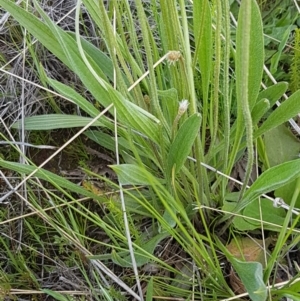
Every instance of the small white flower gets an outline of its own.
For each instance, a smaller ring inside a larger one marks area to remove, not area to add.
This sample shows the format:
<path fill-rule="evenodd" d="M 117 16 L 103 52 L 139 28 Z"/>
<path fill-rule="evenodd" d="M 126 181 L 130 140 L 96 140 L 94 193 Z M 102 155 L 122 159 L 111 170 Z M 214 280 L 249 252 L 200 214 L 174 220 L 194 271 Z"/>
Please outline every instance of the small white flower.
<path fill-rule="evenodd" d="M 189 105 L 189 104 L 188 100 L 184 99 L 186 100 L 182 100 L 179 104 L 178 115 L 181 116 L 185 113 Z"/>

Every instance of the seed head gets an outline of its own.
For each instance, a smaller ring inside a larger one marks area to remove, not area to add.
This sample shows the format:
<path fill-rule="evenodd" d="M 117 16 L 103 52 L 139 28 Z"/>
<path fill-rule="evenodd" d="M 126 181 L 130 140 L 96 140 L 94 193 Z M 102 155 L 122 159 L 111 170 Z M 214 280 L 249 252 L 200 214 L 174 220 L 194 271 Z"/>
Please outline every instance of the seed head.
<path fill-rule="evenodd" d="M 174 64 L 181 58 L 181 54 L 180 51 L 169 51 L 167 55 L 167 60 L 170 65 Z"/>

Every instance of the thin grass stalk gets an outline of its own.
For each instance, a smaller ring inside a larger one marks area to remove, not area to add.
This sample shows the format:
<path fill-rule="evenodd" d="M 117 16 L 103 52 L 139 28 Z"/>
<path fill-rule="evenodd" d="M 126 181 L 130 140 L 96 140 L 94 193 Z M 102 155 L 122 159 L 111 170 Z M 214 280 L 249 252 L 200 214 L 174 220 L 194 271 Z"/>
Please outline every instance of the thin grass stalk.
<path fill-rule="evenodd" d="M 104 2 L 102 1 L 98 1 L 99 5 L 99 16 L 102 22 L 101 23 L 103 27 L 101 28 L 109 53 L 114 65 L 115 71 L 117 75 L 118 87 L 119 91 L 124 95 L 128 94 L 127 93 L 127 89 L 122 76 L 120 70 L 117 58 L 118 57 L 121 65 L 125 73 L 127 78 L 133 83 L 133 80 L 130 72 L 127 67 L 119 46 L 117 42 L 119 38 L 114 34 L 114 30 L 111 25 L 108 15 L 105 9 Z M 118 55 L 113 55 L 115 51 Z"/>
<path fill-rule="evenodd" d="M 140 280 L 134 251 L 133 246 L 128 219 L 125 201 L 123 189 L 122 185 L 119 181 L 119 187 L 120 191 L 119 193 L 120 197 L 125 229 L 125 232 L 127 240 L 128 247 L 131 259 L 133 271 L 135 276 L 136 283 L 141 301 L 145 300 L 143 299 L 143 293 Z M 117 165 L 120 165 L 118 137 L 117 111 L 116 107 L 114 107 L 114 121 L 115 143 L 116 157 Z M 116 7 L 117 3 L 114 3 L 113 16 L 113 34 L 116 39 Z M 114 89 L 117 89 L 117 70 L 115 65 L 114 72 Z M 115 59 L 116 57 L 116 50 L 114 47 L 113 52 Z"/>
<path fill-rule="evenodd" d="M 223 17 L 223 22 L 225 39 L 224 44 L 224 54 L 223 61 L 224 67 L 223 92 L 224 117 L 224 152 L 223 150 L 224 161 L 223 170 L 225 171 L 227 170 L 229 149 L 230 143 L 230 108 L 229 85 L 229 72 L 230 48 L 231 50 L 230 43 L 231 43 L 230 36 L 230 22 L 229 13 L 230 13 L 228 1 L 222 1 Z M 222 185 L 222 196 L 224 196 L 226 192 L 227 180 L 226 178 L 223 178 Z"/>
<path fill-rule="evenodd" d="M 122 48 L 124 52 L 124 56 L 131 67 L 132 76 L 132 80 L 130 82 L 130 78 L 128 78 L 130 85 L 134 84 L 134 80 L 140 77 L 145 71 L 143 64 L 143 60 L 140 52 L 138 48 L 139 45 L 135 28 L 134 23 L 128 1 L 121 2 L 116 0 L 112 2 L 115 7 L 119 7 L 116 10 L 117 24 L 119 24 L 119 28 L 118 32 L 122 41 L 123 45 L 128 45 L 128 39 L 130 39 L 130 46 Z M 132 92 L 133 92 L 134 96 L 134 100 L 140 107 L 145 108 L 145 102 L 143 101 L 143 97 L 140 85 L 136 85 Z M 122 21 L 122 17 L 124 18 L 125 15 L 128 20 L 126 20 L 126 26 Z M 121 5 L 124 5 L 124 10 L 120 9 Z M 142 83 L 147 87 L 146 80 Z M 132 51 L 133 55 L 129 52 Z"/>

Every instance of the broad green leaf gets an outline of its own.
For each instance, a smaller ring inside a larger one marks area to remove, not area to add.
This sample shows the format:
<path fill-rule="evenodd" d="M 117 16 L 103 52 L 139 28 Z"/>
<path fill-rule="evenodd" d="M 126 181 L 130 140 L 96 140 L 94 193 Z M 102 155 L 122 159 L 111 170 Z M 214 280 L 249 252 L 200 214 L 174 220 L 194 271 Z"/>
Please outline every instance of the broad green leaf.
<path fill-rule="evenodd" d="M 276 198 L 277 197 L 282 198 L 286 204 L 290 204 L 292 200 L 293 195 L 296 188 L 297 183 L 297 179 L 275 190 L 274 194 Z M 295 204 L 295 208 L 296 208 L 300 209 L 300 196 L 298 196 L 298 197 Z"/>
<path fill-rule="evenodd" d="M 114 104 L 117 110 L 117 114 L 118 120 L 125 123 L 125 125 L 130 127 L 134 130 L 139 132 L 149 138 L 153 141 L 159 144 L 160 140 L 159 139 L 160 137 L 159 133 L 161 132 L 161 126 L 160 122 L 156 117 L 140 107 L 124 98 L 121 94 L 114 90 L 109 88 L 110 99 Z"/>
<path fill-rule="evenodd" d="M 145 168 L 136 165 L 130 164 L 122 164 L 120 165 L 110 165 L 110 166 L 116 173 L 121 184 L 124 185 L 155 185 L 162 181 L 161 180 L 154 178 L 149 172 L 145 170 Z"/>
<path fill-rule="evenodd" d="M 25 118 L 25 130 L 51 130 L 55 129 L 68 128 L 83 127 L 93 120 L 92 118 L 78 116 L 74 115 L 54 114 L 49 114 L 45 115 L 39 115 Z M 17 122 L 13 124 L 12 128 L 20 129 L 22 125 L 21 121 L 17 121 Z M 98 126 L 102 127 L 104 126 L 102 122 L 97 119 L 91 126 Z"/>
<path fill-rule="evenodd" d="M 266 132 L 276 127 L 297 115 L 300 111 L 300 89 L 293 94 L 286 100 L 272 113 L 270 115 L 262 125 L 254 134 L 254 138 L 257 138 Z"/>
<path fill-rule="evenodd" d="M 246 192 L 243 199 L 236 206 L 233 211 L 235 213 L 239 212 L 249 204 L 256 198 L 263 194 L 273 191 L 291 182 L 296 179 L 300 176 L 300 159 L 286 162 L 271 168 L 262 173 Z"/>
<path fill-rule="evenodd" d="M 266 222 L 281 226 L 283 225 L 286 215 L 286 211 L 282 208 L 274 207 L 273 202 L 267 199 L 261 198 L 260 203 L 258 199 L 256 199 L 244 208 L 243 213 L 245 219 L 248 223 L 256 226 L 256 229 L 260 229 L 261 225 L 260 221 L 256 221 L 247 219 L 247 217 L 256 218 L 254 219 L 260 220 L 260 209 L 262 213 L 262 218 L 263 222 Z M 272 226 L 264 223 L 264 230 L 280 231 L 281 227 Z"/>
<path fill-rule="evenodd" d="M 256 229 L 261 229 L 260 212 L 262 212 L 262 219 L 265 230 L 277 231 L 277 232 L 281 230 L 281 227 L 278 227 L 267 224 L 270 223 L 281 226 L 283 225 L 285 219 L 286 213 L 284 209 L 274 207 L 272 202 L 267 199 L 261 198 L 261 202 L 259 205 L 259 200 L 257 199 L 247 205 L 242 212 L 242 216 L 236 216 L 233 221 L 234 227 L 241 231 L 248 231 Z M 222 210 L 230 212 L 234 210 L 236 206 L 236 202 L 232 201 L 225 201 L 223 207 L 222 205 Z M 254 217 L 257 221 L 253 220 Z"/>
<path fill-rule="evenodd" d="M 229 251 L 217 237 L 215 237 L 216 242 L 218 246 L 223 252 L 232 265 L 248 293 L 251 300 L 256 301 L 262 301 L 266 300 L 267 296 L 267 288 L 263 280 L 263 271 L 262 264 L 258 262 L 247 262 L 241 261 L 236 258 Z"/>
<path fill-rule="evenodd" d="M 94 193 L 90 192 L 83 188 L 73 183 L 68 180 L 53 173 L 44 169 L 38 169 L 34 174 L 34 176 L 49 182 L 50 183 L 69 190 L 76 193 L 93 198 L 97 198 L 97 197 Z M 0 160 L 0 166 L 17 172 L 20 173 L 28 175 L 32 173 L 32 172 L 36 170 L 35 166 L 28 165 L 19 163 Z"/>
<path fill-rule="evenodd" d="M 268 158 L 269 163 L 271 167 L 294 159 L 299 157 L 300 149 L 300 143 L 286 126 L 282 124 L 264 134 L 265 151 Z M 288 204 L 291 202 L 296 185 L 296 180 L 275 190 L 274 195 L 281 198 Z M 300 209 L 300 195 L 296 202 L 296 207 Z"/>
<path fill-rule="evenodd" d="M 252 301 L 263 301 L 267 299 L 267 288 L 263 280 L 263 271 L 261 263 L 257 262 L 245 262 L 238 260 L 233 257 L 232 256 L 229 260 L 237 273 L 239 277 L 246 289 Z"/>
<path fill-rule="evenodd" d="M 247 219 L 241 216 L 236 216 L 233 220 L 233 224 L 235 228 L 241 231 L 248 231 L 253 230 L 257 228 L 257 226 L 248 222 Z M 222 210 L 229 212 L 233 212 L 236 207 L 236 202 L 234 202 L 224 201 L 224 203 L 222 207 Z"/>
<path fill-rule="evenodd" d="M 279 100 L 286 91 L 288 87 L 288 83 L 286 82 L 280 82 L 276 84 L 275 84 L 260 92 L 257 98 L 257 101 L 259 101 L 265 98 L 269 100 L 270 104 L 270 108 L 271 107 L 275 104 L 277 100 Z"/>
<path fill-rule="evenodd" d="M 174 140 L 171 145 L 169 150 L 167 166 L 168 166 L 167 172 L 170 176 L 172 169 L 175 165 L 175 173 L 179 172 L 191 151 L 194 142 L 199 132 L 201 122 L 201 118 L 200 114 L 194 114 L 184 121 L 184 122 L 179 129 L 176 135 Z"/>
<path fill-rule="evenodd" d="M 251 25 L 248 31 L 250 31 L 249 52 L 249 58 L 248 70 L 244 70 L 243 67 L 245 59 L 245 47 L 244 42 L 245 38 L 244 34 L 249 24 L 245 21 L 248 19 L 247 13 L 245 9 L 247 0 L 242 1 L 238 20 L 236 50 L 236 73 L 237 95 L 239 99 L 245 97 L 244 92 L 245 81 L 247 81 L 248 99 L 250 110 L 254 107 L 260 88 L 262 78 L 264 59 L 264 50 L 263 27 L 259 8 L 255 0 L 251 0 L 251 8 L 250 21 Z"/>
<path fill-rule="evenodd" d="M 298 158 L 300 151 L 300 143 L 286 126 L 283 124 L 277 127 L 272 129 L 264 134 L 263 138 L 265 146 L 265 151 L 267 155 L 269 163 L 271 167 L 294 159 Z"/>

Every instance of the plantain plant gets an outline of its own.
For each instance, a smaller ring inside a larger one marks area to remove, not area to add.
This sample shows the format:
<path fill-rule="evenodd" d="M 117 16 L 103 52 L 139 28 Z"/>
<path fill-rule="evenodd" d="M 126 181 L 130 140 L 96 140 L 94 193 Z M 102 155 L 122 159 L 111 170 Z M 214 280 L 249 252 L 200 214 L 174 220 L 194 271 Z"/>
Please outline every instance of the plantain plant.
<path fill-rule="evenodd" d="M 25 204 L 51 229 L 64 239 L 56 241 L 65 249 L 69 244 L 80 252 L 91 268 L 90 280 L 82 262 L 81 270 L 95 300 L 116 300 L 110 284 L 115 283 L 130 296 L 138 300 L 173 297 L 189 300 L 221 300 L 236 295 L 226 278 L 226 271 L 223 267 L 225 255 L 236 271 L 251 300 L 264 300 L 279 293 L 267 285 L 275 268 L 280 248 L 292 233 L 288 231 L 288 224 L 295 212 L 294 207 L 299 192 L 296 180 L 300 175 L 300 159 L 293 160 L 270 167 L 263 137 L 299 113 L 299 90 L 295 92 L 276 109 L 274 105 L 286 91 L 287 83 L 281 82 L 265 89 L 261 88 L 264 64 L 264 40 L 261 13 L 256 1 L 242 0 L 239 10 L 237 29 L 231 29 L 229 1 L 174 1 L 149 1 L 135 0 L 134 9 L 129 1 L 77 1 L 74 32 L 66 31 L 54 23 L 35 0 L 30 8 L 20 6 L 8 0 L 0 0 L 0 5 L 24 28 L 79 78 L 83 86 L 92 96 L 94 104 L 73 88 L 48 76 L 40 63 L 35 64 L 41 80 L 50 89 L 79 109 L 80 115 L 58 113 L 30 116 L 13 124 L 12 129 L 47 131 L 64 128 L 82 128 L 79 132 L 116 156 L 116 164 L 109 165 L 118 177 L 117 183 L 86 170 L 107 183 L 110 192 L 101 192 L 79 186 L 63 177 L 31 163 L 25 164 L 0 159 L 0 166 L 25 176 L 24 180 L 30 187 L 39 186 L 39 179 L 50 183 L 60 192 L 56 194 L 45 189 L 49 203 L 45 209 L 37 200 L 32 189 Z M 273 254 L 263 270 L 261 263 L 240 262 L 223 249 L 232 232 L 268 229 L 279 233 Z M 266 205 L 266 199 L 260 201 L 258 197 L 295 182 L 293 199 L 287 213 Z M 82 35 L 80 20 L 83 11 L 88 14 L 97 30 L 102 47 L 97 47 Z M 248 156 L 242 184 L 236 192 L 231 192 L 228 177 L 244 154 Z M 180 264 L 173 265 L 159 256 L 158 249 L 169 243 L 178 247 L 184 259 Z M 98 205 L 107 208 L 106 214 L 95 212 L 78 199 L 80 195 L 95 200 Z M 120 276 L 108 268 L 112 264 L 132 270 L 130 279 Z M 248 189 L 255 162 L 261 164 L 262 173 Z M 88 228 L 100 228 L 108 239 L 103 241 L 90 235 Z M 61 294 L 46 290 L 42 291 L 59 300 L 65 300 Z M 278 217 L 278 223 L 270 225 L 269 209 Z M 157 271 L 157 275 L 143 272 L 151 267 Z M 247 273 L 257 274 L 257 278 L 249 279 Z M 143 283 L 149 288 L 146 295 L 143 291 Z M 89 245 L 99 246 L 92 250 Z M 54 153 L 59 154 L 64 146 Z"/>

